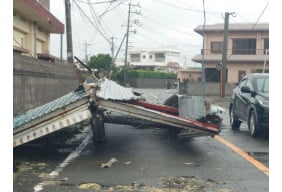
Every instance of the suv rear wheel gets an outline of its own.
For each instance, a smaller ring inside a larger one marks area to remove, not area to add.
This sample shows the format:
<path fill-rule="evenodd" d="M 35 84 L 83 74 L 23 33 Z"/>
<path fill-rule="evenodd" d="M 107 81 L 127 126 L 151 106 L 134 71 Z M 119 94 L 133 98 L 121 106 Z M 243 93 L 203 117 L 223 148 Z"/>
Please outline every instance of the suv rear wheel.
<path fill-rule="evenodd" d="M 250 131 L 250 133 L 252 137 L 256 137 L 258 134 L 258 126 L 257 117 L 255 111 L 251 111 L 250 114 L 248 122 L 248 127 Z"/>
<path fill-rule="evenodd" d="M 231 106 L 230 109 L 229 115 L 230 119 L 230 123 L 232 130 L 238 130 L 241 124 L 241 120 L 240 122 L 237 117 L 236 117 L 234 113 L 233 106 Z"/>

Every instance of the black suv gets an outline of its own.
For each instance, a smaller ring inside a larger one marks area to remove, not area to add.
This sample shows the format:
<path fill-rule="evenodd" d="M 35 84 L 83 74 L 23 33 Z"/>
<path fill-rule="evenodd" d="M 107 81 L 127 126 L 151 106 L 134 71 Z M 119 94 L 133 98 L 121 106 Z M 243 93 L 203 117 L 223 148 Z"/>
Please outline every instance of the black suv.
<path fill-rule="evenodd" d="M 251 136 L 254 137 L 258 135 L 262 129 L 269 129 L 269 74 L 263 73 L 252 73 L 247 75 L 239 82 L 237 86 L 233 91 L 233 92 L 229 108 L 230 125 L 233 130 L 239 129 L 242 122 L 246 122 L 250 131 Z"/>

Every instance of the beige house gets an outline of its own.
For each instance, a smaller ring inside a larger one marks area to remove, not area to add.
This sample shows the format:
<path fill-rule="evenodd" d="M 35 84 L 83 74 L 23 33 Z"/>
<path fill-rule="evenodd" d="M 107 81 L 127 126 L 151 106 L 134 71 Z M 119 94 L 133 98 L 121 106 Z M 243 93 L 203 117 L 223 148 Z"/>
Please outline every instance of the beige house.
<path fill-rule="evenodd" d="M 269 23 L 258 23 L 256 24 L 229 24 L 227 47 L 227 62 L 226 67 L 227 71 L 226 76 L 227 83 L 236 83 L 246 74 L 254 72 L 261 72 L 263 71 L 268 72 L 269 68 L 269 56 L 268 58 L 269 50 Z M 202 50 L 200 54 L 193 57 L 192 61 L 202 63 L 202 59 L 204 58 L 205 72 L 207 82 L 220 82 L 220 72 L 218 63 L 221 63 L 222 59 L 223 41 L 224 24 L 215 24 L 213 25 L 206 25 L 205 28 L 204 44 L 205 50 Z M 193 30 L 203 36 L 203 26 L 199 25 Z"/>
<path fill-rule="evenodd" d="M 55 17 L 49 12 L 49 8 L 50 4 L 49 0 L 13 0 L 13 47 L 15 52 L 19 52 L 36 58 L 45 57 L 49 55 L 50 39 L 50 33 L 64 34 L 64 25 Z"/>
<path fill-rule="evenodd" d="M 182 82 L 185 80 L 192 82 L 200 82 L 201 80 L 201 69 L 199 68 L 188 68 L 190 69 L 185 69 L 179 70 L 177 74 L 177 78 Z"/>

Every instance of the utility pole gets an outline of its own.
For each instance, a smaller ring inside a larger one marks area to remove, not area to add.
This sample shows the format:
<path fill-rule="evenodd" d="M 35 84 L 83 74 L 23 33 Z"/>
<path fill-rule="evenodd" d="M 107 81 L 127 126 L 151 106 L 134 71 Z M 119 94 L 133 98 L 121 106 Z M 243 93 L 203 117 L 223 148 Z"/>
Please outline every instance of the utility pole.
<path fill-rule="evenodd" d="M 126 33 L 123 38 L 117 51 L 113 59 L 113 63 L 115 63 L 116 60 L 122 45 L 127 35 Z"/>
<path fill-rule="evenodd" d="M 67 61 L 71 64 L 73 64 L 73 53 L 72 36 L 71 18 L 70 5 L 70 0 L 65 0 L 65 6 L 66 24 L 66 29 L 67 47 Z M 83 81 L 80 70 L 76 69 L 76 72 L 79 83 L 82 83 Z"/>
<path fill-rule="evenodd" d="M 62 61 L 63 57 L 63 55 L 62 57 L 63 53 L 63 34 L 60 34 L 60 58 Z"/>
<path fill-rule="evenodd" d="M 124 72 L 124 84 L 126 84 L 127 80 L 127 65 L 128 67 L 127 60 L 128 45 L 129 29 L 130 21 L 131 5 L 131 0 L 130 0 L 128 12 L 127 28 L 126 37 L 126 44 L 125 53 L 125 57 Z"/>
<path fill-rule="evenodd" d="M 70 0 L 65 0 L 65 7 L 66 23 L 66 29 L 67 45 L 67 59 L 69 63 L 73 63 L 73 51 L 72 38 L 72 34 L 71 19 L 70 4 Z"/>
<path fill-rule="evenodd" d="M 111 54 L 112 60 L 114 57 L 114 40 L 113 42 L 114 37 L 111 37 Z"/>
<path fill-rule="evenodd" d="M 110 66 L 110 72 L 112 70 L 114 63 L 114 37 L 111 37 L 111 52 L 112 62 Z"/>
<path fill-rule="evenodd" d="M 224 30 L 223 48 L 222 55 L 222 61 L 221 78 L 222 83 L 221 90 L 221 97 L 224 98 L 225 96 L 225 92 L 226 76 L 227 76 L 226 73 L 227 54 L 228 33 L 229 21 L 229 15 L 233 15 L 234 13 L 235 12 L 229 13 L 230 12 L 225 12 Z"/>
<path fill-rule="evenodd" d="M 124 71 L 124 84 L 128 83 L 127 82 L 127 73 L 128 63 L 127 59 L 128 49 L 128 44 L 129 34 L 130 30 L 129 32 L 130 22 L 130 17 L 132 12 L 131 11 L 131 6 L 138 6 L 140 7 L 139 3 L 138 5 L 135 5 L 131 4 L 131 0 L 130 0 L 129 4 L 128 15 L 127 25 L 126 36 L 126 41 L 125 56 Z M 132 13 L 139 14 L 141 13 L 134 12 Z"/>
<path fill-rule="evenodd" d="M 90 46 L 92 44 L 87 43 L 85 39 L 85 44 L 84 42 L 85 48 L 85 62 L 89 61 L 88 60 L 88 56 L 87 51 L 88 44 Z"/>
<path fill-rule="evenodd" d="M 201 79 L 202 85 L 202 96 L 205 101 L 206 93 L 206 83 L 205 66 L 205 29 L 206 21 L 205 6 L 204 8 L 204 20 L 202 32 L 203 39 L 202 40 L 203 45 L 202 46 L 202 64 L 201 71 L 202 75 Z M 203 4 L 204 2 L 204 0 L 203 0 Z"/>

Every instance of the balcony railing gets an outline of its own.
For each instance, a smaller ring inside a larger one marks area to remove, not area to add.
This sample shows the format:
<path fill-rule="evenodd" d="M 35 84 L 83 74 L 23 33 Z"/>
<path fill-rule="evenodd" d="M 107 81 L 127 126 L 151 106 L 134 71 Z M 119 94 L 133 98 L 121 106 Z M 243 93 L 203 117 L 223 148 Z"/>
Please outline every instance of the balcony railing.
<path fill-rule="evenodd" d="M 235 55 L 266 55 L 266 49 L 228 49 L 227 51 L 227 55 L 232 55 L 230 54 Z M 223 54 L 221 53 L 214 53 L 210 50 L 212 49 L 204 49 L 206 50 L 201 49 L 201 54 L 202 56 L 204 52 L 205 55 L 214 55 Z M 268 56 L 269 54 L 269 49 L 267 52 Z"/>

